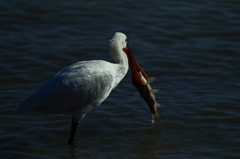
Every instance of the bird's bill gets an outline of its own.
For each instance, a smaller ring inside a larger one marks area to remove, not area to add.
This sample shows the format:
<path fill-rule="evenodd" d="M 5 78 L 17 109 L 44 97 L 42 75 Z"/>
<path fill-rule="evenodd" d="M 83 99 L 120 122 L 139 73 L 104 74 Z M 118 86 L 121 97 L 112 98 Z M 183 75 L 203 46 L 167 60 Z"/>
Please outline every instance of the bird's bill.
<path fill-rule="evenodd" d="M 134 86 L 140 85 L 144 85 L 144 83 L 141 78 L 140 71 L 141 73 L 146 80 L 148 80 L 148 76 L 142 69 L 134 57 L 130 49 L 129 45 L 126 46 L 128 47 L 123 49 L 123 50 L 126 54 L 128 58 L 129 62 L 132 72 L 132 82 Z"/>

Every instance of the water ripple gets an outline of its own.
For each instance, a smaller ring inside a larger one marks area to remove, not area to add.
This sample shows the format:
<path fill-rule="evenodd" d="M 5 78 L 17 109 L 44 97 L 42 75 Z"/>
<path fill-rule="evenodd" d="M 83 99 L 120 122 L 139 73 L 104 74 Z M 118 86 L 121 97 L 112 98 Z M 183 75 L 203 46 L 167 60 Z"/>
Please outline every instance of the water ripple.
<path fill-rule="evenodd" d="M 26 1 L 0 1 L 0 37 L 1 41 L 0 48 L 0 80 L 1 134 L 0 139 L 1 156 L 7 158 L 44 158 L 48 156 L 52 158 L 170 158 L 240 158 L 238 150 L 240 146 L 239 131 L 239 104 L 240 87 L 239 78 L 240 60 L 239 49 L 240 2 L 236 1 L 201 1 L 197 0 L 183 1 L 158 1 L 154 0 L 133 2 L 125 1 L 114 1 L 110 3 L 106 1 L 71 1 Z M 71 117 L 63 115 L 44 115 L 32 112 L 22 115 L 16 113 L 16 109 L 20 103 L 42 84 L 63 68 L 77 61 L 97 59 L 110 60 L 108 49 L 108 41 L 116 31 L 121 31 L 127 34 L 130 47 L 137 60 L 150 77 L 155 77 L 152 87 L 160 90 L 156 95 L 156 100 L 162 105 L 158 110 L 163 122 L 159 125 L 151 124 L 151 114 L 133 97 L 136 90 L 131 84 L 131 77 L 130 72 L 102 105 L 90 113 L 80 122 L 76 137 L 74 146 L 70 147 L 65 144 L 69 134 Z"/>

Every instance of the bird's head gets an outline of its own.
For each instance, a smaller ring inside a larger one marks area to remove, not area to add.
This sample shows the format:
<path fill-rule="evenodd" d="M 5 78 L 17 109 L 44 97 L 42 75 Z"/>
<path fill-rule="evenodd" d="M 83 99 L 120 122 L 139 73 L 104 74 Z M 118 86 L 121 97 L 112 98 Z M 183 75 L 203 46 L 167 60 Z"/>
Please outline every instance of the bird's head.
<path fill-rule="evenodd" d="M 112 58 L 115 62 L 119 62 L 124 59 L 122 55 L 124 53 L 123 50 L 123 49 L 127 48 L 127 39 L 126 35 L 120 32 L 116 32 L 110 41 L 109 50 L 110 48 L 110 54 Z M 124 56 L 126 57 L 125 54 Z"/>
<path fill-rule="evenodd" d="M 122 58 L 123 55 L 121 54 L 125 53 L 127 57 L 129 65 L 130 65 L 132 72 L 132 82 L 134 86 L 144 85 L 144 83 L 141 78 L 141 74 L 140 76 L 141 73 L 147 81 L 148 77 L 147 75 L 142 69 L 134 57 L 127 42 L 127 38 L 126 35 L 120 32 L 116 32 L 113 37 L 110 41 L 110 53 L 112 57 L 112 58 L 115 62 L 119 62 Z"/>

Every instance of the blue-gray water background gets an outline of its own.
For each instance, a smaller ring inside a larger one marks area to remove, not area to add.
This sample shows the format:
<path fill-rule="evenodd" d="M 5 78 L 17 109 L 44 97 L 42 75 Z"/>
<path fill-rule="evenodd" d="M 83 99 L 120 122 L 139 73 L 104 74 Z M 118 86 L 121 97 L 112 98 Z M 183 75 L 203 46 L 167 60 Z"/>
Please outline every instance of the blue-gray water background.
<path fill-rule="evenodd" d="M 181 0 L 175 0 L 165 1 L 161 0 L 117 1 L 79 0 L 33 0 L 1 0 L 0 6 L 0 158 L 103 158 L 134 158 L 138 159 L 201 158 L 240 158 L 240 151 L 240 1 Z M 80 122 L 75 139 L 75 144 L 71 147 L 66 144 L 70 131 L 71 117 L 64 115 L 45 115 L 32 112 L 25 114 L 17 114 L 16 110 L 19 104 L 46 81 L 63 68 L 77 61 L 97 59 L 111 60 L 108 51 L 109 40 L 117 30 L 123 32 L 128 36 L 129 44 L 137 60 L 150 77 L 156 77 L 152 87 L 161 90 L 155 94 L 157 101 L 162 105 L 158 110 L 163 122 L 159 125 L 151 123 L 151 115 L 134 96 L 136 90 L 132 85 L 130 72 L 125 78 L 104 102 L 96 109 L 91 112 Z"/>

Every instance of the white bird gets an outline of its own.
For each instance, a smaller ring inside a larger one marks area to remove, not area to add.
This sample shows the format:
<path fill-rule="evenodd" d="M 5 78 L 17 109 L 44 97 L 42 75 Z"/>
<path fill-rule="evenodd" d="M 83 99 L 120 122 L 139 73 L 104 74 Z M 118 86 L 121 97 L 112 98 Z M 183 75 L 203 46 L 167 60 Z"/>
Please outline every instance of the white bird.
<path fill-rule="evenodd" d="M 127 38 L 125 34 L 118 32 L 116 32 L 110 42 L 109 48 L 111 57 L 115 63 L 111 63 L 106 61 L 100 60 L 84 61 L 78 62 L 69 66 L 65 68 L 59 72 L 45 83 L 30 96 L 26 100 L 21 103 L 17 111 L 21 113 L 23 112 L 32 111 L 44 113 L 49 114 L 67 114 L 72 116 L 72 122 L 71 133 L 69 139 L 67 143 L 72 145 L 77 126 L 79 121 L 90 111 L 98 106 L 107 98 L 110 93 L 119 83 L 123 79 L 126 74 L 128 70 L 129 64 L 135 65 L 136 63 L 135 59 L 130 58 L 128 62 L 129 48 L 127 44 Z"/>

